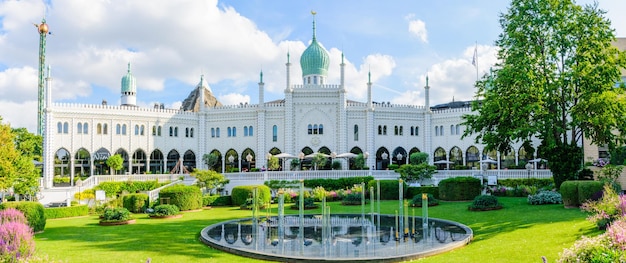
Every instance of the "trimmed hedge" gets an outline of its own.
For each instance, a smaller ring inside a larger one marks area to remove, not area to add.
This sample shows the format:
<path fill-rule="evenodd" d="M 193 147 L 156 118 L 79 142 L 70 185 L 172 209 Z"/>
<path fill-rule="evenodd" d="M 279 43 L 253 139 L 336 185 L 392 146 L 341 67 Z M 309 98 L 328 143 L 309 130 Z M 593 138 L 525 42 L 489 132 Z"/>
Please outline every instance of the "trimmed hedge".
<path fill-rule="evenodd" d="M 399 196 L 399 184 L 398 180 L 380 180 L 380 192 L 381 196 L 380 199 L 383 200 L 398 200 Z M 367 189 L 371 188 L 369 187 L 374 187 L 374 190 L 376 193 L 377 189 L 377 180 L 370 180 L 367 185 Z M 407 190 L 407 186 L 405 182 L 403 182 L 403 188 Z"/>
<path fill-rule="evenodd" d="M 363 182 L 368 182 L 374 179 L 372 176 L 365 176 L 361 177 L 350 177 L 334 179 L 310 179 L 304 180 L 304 186 L 311 189 L 315 188 L 319 186 L 323 187 L 327 191 L 343 189 L 350 188 L 354 186 L 355 184 L 359 184 Z"/>
<path fill-rule="evenodd" d="M 603 186 L 602 182 L 596 181 L 590 181 L 586 180 L 580 181 L 573 180 L 571 181 L 566 181 L 562 183 L 559 192 L 561 193 L 562 199 L 564 206 L 569 207 L 577 207 L 586 201 L 591 199 L 595 196 L 601 196 L 596 193 L 602 192 Z"/>
<path fill-rule="evenodd" d="M 89 214 L 89 207 L 85 205 L 78 205 L 74 206 L 66 207 L 44 208 L 45 219 L 65 218 L 72 217 L 85 216 Z"/>
<path fill-rule="evenodd" d="M 131 194 L 125 195 L 124 194 L 122 204 L 123 202 L 123 207 L 129 210 L 130 212 L 135 213 L 140 213 L 144 212 L 147 207 L 148 209 L 149 203 L 149 196 L 146 194 L 142 193 L 138 193 L 136 194 Z"/>
<path fill-rule="evenodd" d="M 136 193 L 142 191 L 148 191 L 153 190 L 168 183 L 161 183 L 156 180 L 152 181 L 136 181 L 114 182 L 103 182 L 94 188 L 96 190 L 104 190 L 107 197 L 113 197 L 124 192 L 132 193 Z"/>
<path fill-rule="evenodd" d="M 257 197 L 260 203 L 264 204 L 270 202 L 271 196 L 270 188 L 264 185 L 249 185 L 245 186 L 239 186 L 233 187 L 231 193 L 232 205 L 239 206 L 246 204 L 246 200 L 249 198 L 252 198 L 253 189 L 256 187 L 258 196 Z"/>
<path fill-rule="evenodd" d="M 470 210 L 478 211 L 491 210 L 502 208 L 502 205 L 498 200 L 496 196 L 488 195 L 479 195 L 474 198 L 474 199 L 472 203 L 469 207 Z"/>
<path fill-rule="evenodd" d="M 159 198 L 169 198 L 170 204 L 178 206 L 181 211 L 190 210 L 200 209 L 202 206 L 202 195 L 201 191 L 198 187 L 194 186 L 180 185 L 175 185 L 173 186 L 167 187 L 161 190 L 159 194 Z"/>
<path fill-rule="evenodd" d="M 149 215 L 156 216 L 171 216 L 180 214 L 180 212 L 179 208 L 175 205 L 169 205 L 166 204 L 162 205 L 158 205 L 154 207 L 154 211 Z"/>
<path fill-rule="evenodd" d="M 454 177 L 440 181 L 438 185 L 439 189 L 439 197 L 441 200 L 452 201 L 456 201 L 473 200 L 477 196 L 481 194 L 482 187 L 481 180 L 473 177 Z"/>
<path fill-rule="evenodd" d="M 547 188 L 554 187 L 554 180 L 551 178 L 547 179 L 535 178 L 524 178 L 520 179 L 499 179 L 498 181 L 498 185 L 501 186 L 514 188 L 518 188 L 522 186 L 535 186 L 539 188 Z"/>
<path fill-rule="evenodd" d="M 410 199 L 417 195 L 421 195 L 423 193 L 431 194 L 434 198 L 439 198 L 439 190 L 438 186 L 424 186 L 420 187 L 408 187 L 405 193 L 405 198 Z"/>
<path fill-rule="evenodd" d="M 232 203 L 231 196 L 210 195 L 207 194 L 203 196 L 203 206 L 228 206 L 232 205 Z"/>
<path fill-rule="evenodd" d="M 8 208 L 14 208 L 22 212 L 26 218 L 30 227 L 33 228 L 33 232 L 40 232 L 44 230 L 46 223 L 45 211 L 43 206 L 40 202 L 24 201 L 20 201 L 16 202 L 15 201 L 11 202 L 4 202 L 0 204 L 0 210 Z"/>

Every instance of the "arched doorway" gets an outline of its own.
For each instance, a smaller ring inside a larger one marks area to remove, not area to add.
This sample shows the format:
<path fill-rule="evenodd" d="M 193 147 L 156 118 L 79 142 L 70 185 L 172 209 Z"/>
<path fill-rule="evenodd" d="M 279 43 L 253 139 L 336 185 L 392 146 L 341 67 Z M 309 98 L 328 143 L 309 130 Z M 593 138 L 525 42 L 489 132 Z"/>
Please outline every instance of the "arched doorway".
<path fill-rule="evenodd" d="M 461 149 L 459 147 L 455 146 L 450 151 L 450 156 L 449 161 L 453 163 L 451 163 L 449 164 L 449 168 L 452 170 L 458 169 L 458 167 L 462 167 L 463 165 L 463 153 Z"/>
<path fill-rule="evenodd" d="M 407 163 L 408 156 L 406 151 L 405 149 L 401 147 L 396 147 L 398 148 L 394 149 L 392 156 L 391 155 L 393 162 L 394 163 L 398 165 L 398 167 L 402 165 Z"/>
<path fill-rule="evenodd" d="M 246 171 L 250 171 L 254 168 L 256 168 L 255 163 L 256 165 L 256 156 L 254 152 L 254 151 L 249 148 L 246 148 L 242 153 L 241 157 L 242 163 L 242 165 Z"/>
<path fill-rule="evenodd" d="M 176 150 L 172 150 L 167 154 L 166 169 L 167 173 L 171 173 L 171 171 L 173 171 L 176 166 L 176 165 L 180 158 L 180 154 Z"/>
<path fill-rule="evenodd" d="M 233 149 L 229 149 L 226 153 L 225 156 L 226 160 L 226 172 L 238 172 L 239 170 L 239 161 L 238 152 Z"/>
<path fill-rule="evenodd" d="M 76 153 L 74 159 L 74 173 L 75 177 L 81 177 L 81 180 L 84 180 L 85 178 L 90 176 L 91 172 L 91 157 L 90 159 L 91 154 L 84 148 L 80 148 Z"/>
<path fill-rule="evenodd" d="M 146 164 L 147 166 L 146 154 L 143 150 L 139 149 L 137 149 L 133 154 L 133 155 L 131 163 L 131 173 L 134 174 L 139 174 L 146 173 Z M 154 173 L 162 173 L 161 171 L 157 172 L 150 170 Z"/>
<path fill-rule="evenodd" d="M 187 171 L 192 172 L 196 167 L 196 157 L 194 152 L 190 150 L 187 150 L 183 156 L 183 164 Z"/>
<path fill-rule="evenodd" d="M 446 161 L 447 159 L 446 151 L 443 148 L 439 147 L 434 151 L 434 155 L 433 158 L 434 162 L 442 161 Z M 446 169 L 447 165 L 448 164 L 442 163 L 438 163 L 434 165 L 436 165 L 438 170 L 442 170 Z"/>
<path fill-rule="evenodd" d="M 384 147 L 382 147 L 377 150 L 376 155 L 376 170 L 383 170 L 387 169 L 390 162 L 390 156 L 389 151 Z"/>
<path fill-rule="evenodd" d="M 95 174 L 100 175 L 111 174 L 109 167 L 106 163 L 107 160 L 111 155 L 108 149 L 103 148 L 98 149 L 93 155 L 94 163 L 94 170 Z"/>
<path fill-rule="evenodd" d="M 128 163 L 129 165 L 128 153 L 123 149 L 121 148 L 117 150 L 115 154 L 119 154 L 123 160 L 123 166 L 119 173 L 124 174 L 126 174 L 128 171 Z"/>
<path fill-rule="evenodd" d="M 163 153 L 160 150 L 156 149 L 151 152 L 150 157 L 149 168 L 151 172 L 151 173 L 158 174 L 164 174 L 165 172 L 164 157 Z"/>

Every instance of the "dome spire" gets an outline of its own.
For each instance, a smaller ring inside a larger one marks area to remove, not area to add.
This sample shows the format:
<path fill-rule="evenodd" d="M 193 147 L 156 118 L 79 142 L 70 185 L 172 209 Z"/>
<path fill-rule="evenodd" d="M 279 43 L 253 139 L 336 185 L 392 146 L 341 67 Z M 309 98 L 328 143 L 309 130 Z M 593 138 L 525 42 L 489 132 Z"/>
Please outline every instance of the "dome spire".
<path fill-rule="evenodd" d="M 317 14 L 316 11 L 312 10 L 311 13 L 313 16 L 313 32 L 312 41 L 316 41 L 316 28 L 315 15 Z"/>

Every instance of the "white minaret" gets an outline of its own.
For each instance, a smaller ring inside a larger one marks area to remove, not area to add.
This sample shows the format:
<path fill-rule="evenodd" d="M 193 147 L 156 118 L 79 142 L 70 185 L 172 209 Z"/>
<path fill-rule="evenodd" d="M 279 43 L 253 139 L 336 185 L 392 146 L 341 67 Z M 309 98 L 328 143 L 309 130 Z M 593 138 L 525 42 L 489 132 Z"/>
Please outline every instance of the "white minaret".
<path fill-rule="evenodd" d="M 135 78 L 131 73 L 131 65 L 129 61 L 128 66 L 128 70 L 126 75 L 122 78 L 121 83 L 121 105 L 130 106 L 136 106 L 136 82 Z"/>
<path fill-rule="evenodd" d="M 429 79 L 427 74 L 426 79 L 426 84 L 424 88 L 425 90 L 425 111 L 426 109 L 429 113 L 430 112 L 429 99 L 429 88 L 430 90 L 429 83 Z"/>
<path fill-rule="evenodd" d="M 51 109 L 52 103 L 51 94 L 52 84 L 52 80 L 50 72 L 50 66 L 48 66 L 47 71 L 45 94 L 44 116 L 43 135 L 43 155 L 42 153 L 43 160 L 42 175 L 44 179 L 43 183 L 43 187 L 47 189 L 53 187 L 54 163 L 54 154 L 52 148 L 52 132 L 53 126 L 52 122 L 53 114 Z"/>
<path fill-rule="evenodd" d="M 206 81 L 205 83 L 204 77 L 205 76 L 201 75 L 201 79 L 199 84 L 198 86 L 200 98 L 199 112 L 200 110 L 201 112 L 206 110 L 206 106 L 205 104 L 206 100 L 205 95 L 205 86 L 208 86 L 208 84 L 205 85 Z"/>

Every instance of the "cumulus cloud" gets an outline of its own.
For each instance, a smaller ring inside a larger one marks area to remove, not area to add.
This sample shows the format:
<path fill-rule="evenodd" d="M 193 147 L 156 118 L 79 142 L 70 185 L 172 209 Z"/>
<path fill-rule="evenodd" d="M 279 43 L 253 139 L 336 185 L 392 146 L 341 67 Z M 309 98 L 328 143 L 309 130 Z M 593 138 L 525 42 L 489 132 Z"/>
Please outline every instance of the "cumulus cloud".
<path fill-rule="evenodd" d="M 422 42 L 427 43 L 428 41 L 428 35 L 425 22 L 422 22 L 424 21 L 417 19 L 419 20 L 413 20 L 409 21 L 409 32 L 419 38 Z"/>
<path fill-rule="evenodd" d="M 244 95 L 236 93 L 230 93 L 222 96 L 218 96 L 218 101 L 219 101 L 224 105 L 234 105 L 244 103 L 250 103 L 250 98 L 248 95 Z"/>

